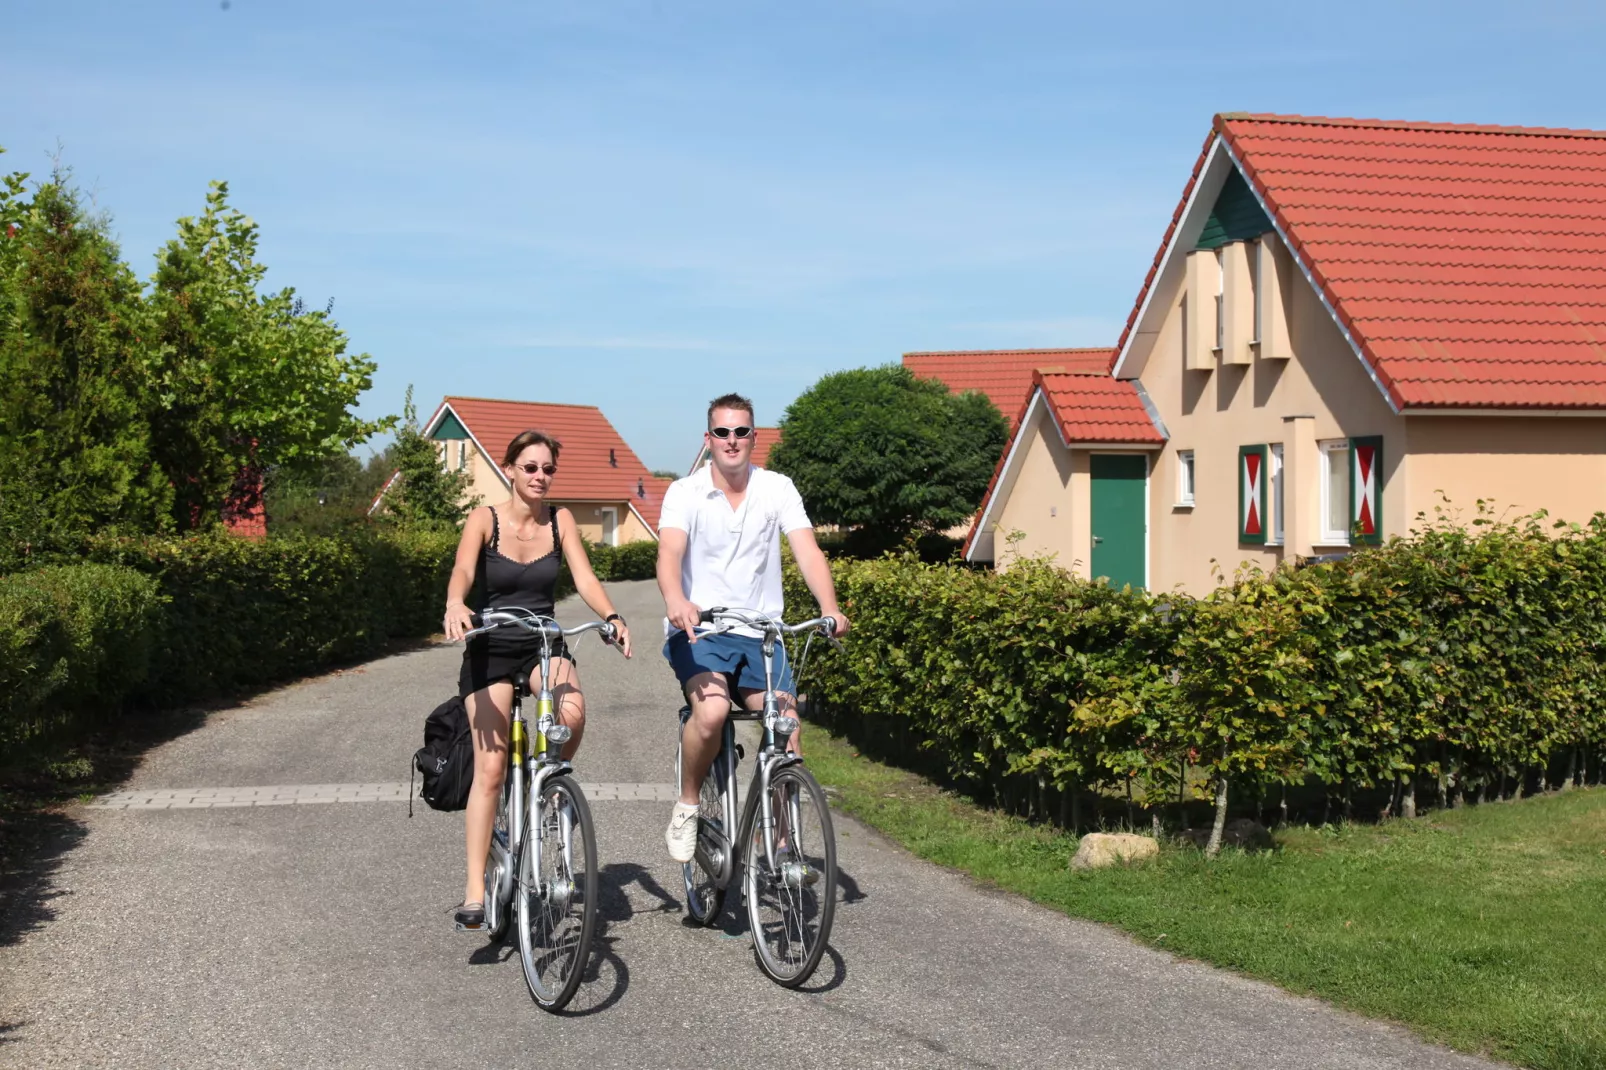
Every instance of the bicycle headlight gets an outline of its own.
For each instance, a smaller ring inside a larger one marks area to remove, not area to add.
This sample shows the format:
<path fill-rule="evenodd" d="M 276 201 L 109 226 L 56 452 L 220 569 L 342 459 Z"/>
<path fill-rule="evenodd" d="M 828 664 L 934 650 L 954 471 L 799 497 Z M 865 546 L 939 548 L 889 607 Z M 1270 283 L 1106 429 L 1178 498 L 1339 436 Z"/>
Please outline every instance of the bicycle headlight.
<path fill-rule="evenodd" d="M 783 736 L 788 736 L 796 732 L 800 724 L 796 717 L 776 717 L 773 722 L 775 734 Z"/>
<path fill-rule="evenodd" d="M 547 740 L 553 744 L 562 745 L 570 740 L 572 736 L 572 730 L 566 725 L 554 725 L 547 728 L 544 733 Z"/>

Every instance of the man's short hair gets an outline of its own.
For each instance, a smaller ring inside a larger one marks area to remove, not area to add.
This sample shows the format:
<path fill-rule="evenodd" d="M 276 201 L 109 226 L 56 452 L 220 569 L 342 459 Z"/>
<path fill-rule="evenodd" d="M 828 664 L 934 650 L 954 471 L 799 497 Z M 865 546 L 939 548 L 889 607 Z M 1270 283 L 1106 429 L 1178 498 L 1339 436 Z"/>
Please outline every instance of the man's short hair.
<path fill-rule="evenodd" d="M 712 415 L 715 410 L 722 409 L 741 410 L 747 413 L 750 424 L 755 421 L 755 411 L 752 402 L 744 396 L 734 393 L 727 393 L 716 398 L 709 404 L 706 422 L 708 426 L 712 426 Z"/>

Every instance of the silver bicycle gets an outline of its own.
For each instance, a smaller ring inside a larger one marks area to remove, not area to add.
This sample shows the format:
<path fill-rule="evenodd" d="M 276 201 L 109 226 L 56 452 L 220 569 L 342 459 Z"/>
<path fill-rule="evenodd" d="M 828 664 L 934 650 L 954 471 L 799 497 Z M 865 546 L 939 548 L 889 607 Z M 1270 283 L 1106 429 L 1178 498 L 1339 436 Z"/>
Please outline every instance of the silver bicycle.
<path fill-rule="evenodd" d="M 551 647 L 554 639 L 598 631 L 610 642 L 617 636 L 613 624 L 598 621 L 565 630 L 552 618 L 515 608 L 483 612 L 480 626 L 464 634 L 465 640 L 501 627 L 518 627 L 542 637 L 534 733 L 529 732 L 522 701 L 531 694 L 529 679 L 522 673 L 515 679 L 506 776 L 493 827 L 486 867 L 483 926 L 467 927 L 485 931 L 494 941 L 504 937 L 510 920 L 515 922 L 524 977 L 535 1002 L 545 1010 L 560 1011 L 574 995 L 589 959 L 597 906 L 596 837 L 588 803 L 560 750 L 573 733 L 557 720 L 550 682 Z"/>
<path fill-rule="evenodd" d="M 774 683 L 776 647 L 788 636 L 807 632 L 831 640 L 835 619 L 824 617 L 794 625 L 743 611 L 719 608 L 703 611 L 702 621 L 715 627 L 699 634 L 718 634 L 743 625 L 761 630 L 766 682 L 761 710 L 753 711 L 734 705 L 723 727 L 722 746 L 701 786 L 697 845 L 693 860 L 682 865 L 689 917 L 698 925 L 713 926 L 721 913 L 727 891 L 739 878 L 758 965 L 772 980 L 786 987 L 800 986 L 813 974 L 829 942 L 836 898 L 837 870 L 834 830 L 823 790 L 798 755 L 785 751 L 786 740 L 799 728 L 796 717 L 780 715 Z M 739 819 L 736 771 L 744 752 L 735 740 L 735 719 L 762 721 L 761 745 Z M 676 764 L 677 790 L 682 778 L 682 753 L 677 741 Z M 679 711 L 682 730 L 691 714 L 688 704 Z"/>

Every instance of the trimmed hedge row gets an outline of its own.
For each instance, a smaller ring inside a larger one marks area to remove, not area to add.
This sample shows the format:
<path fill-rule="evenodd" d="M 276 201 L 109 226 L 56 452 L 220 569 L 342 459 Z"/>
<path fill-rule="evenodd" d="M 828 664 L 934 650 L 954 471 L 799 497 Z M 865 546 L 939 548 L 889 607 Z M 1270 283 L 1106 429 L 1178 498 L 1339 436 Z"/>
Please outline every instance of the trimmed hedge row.
<path fill-rule="evenodd" d="M 457 539 L 456 532 L 393 530 L 353 537 L 249 541 L 221 534 L 178 539 L 150 538 L 95 541 L 87 563 L 52 567 L 0 578 L 0 684 L 6 695 L 0 737 L 15 741 L 54 730 L 90 713 L 115 713 L 126 700 L 168 703 L 213 696 L 284 679 L 330 663 L 372 655 L 391 639 L 427 635 L 438 630 L 444 587 Z"/>
<path fill-rule="evenodd" d="M 163 604 L 156 582 L 128 568 L 91 564 L 42 568 L 25 574 L 0 576 L 0 740 L 11 741 L 48 732 L 72 714 L 98 703 L 114 703 L 127 691 L 145 684 Z"/>
<path fill-rule="evenodd" d="M 333 663 L 371 656 L 392 639 L 423 636 L 439 631 L 445 586 L 460 535 L 448 528 L 381 528 L 329 537 L 245 540 L 219 533 L 185 538 L 100 539 L 88 546 L 87 561 L 0 577 L 0 742 L 15 742 L 57 731 L 77 721 L 117 712 L 128 699 L 157 705 L 210 697 L 282 680 Z M 653 577 L 657 544 L 640 542 L 614 547 L 588 546 L 593 567 L 604 582 Z M 559 596 L 574 589 L 564 573 Z"/>
<path fill-rule="evenodd" d="M 1210 788 L 1223 814 L 1230 784 L 1241 794 L 1318 783 L 1343 805 L 1367 791 L 1394 812 L 1414 812 L 1417 792 L 1426 789 L 1440 804 L 1573 782 L 1598 773 L 1598 753 L 1606 737 L 1606 613 L 1606 515 L 1586 527 L 1544 530 L 1537 517 L 1506 525 L 1480 516 L 1468 529 L 1444 521 L 1328 565 L 1240 575 L 1202 599 L 1119 590 L 1079 580 L 1043 561 L 1022 561 L 1001 574 L 923 563 L 911 556 L 833 564 L 840 595 L 856 629 L 844 655 L 820 654 L 813 670 L 811 711 L 910 765 L 1013 807 L 1073 822 L 1081 789 L 1098 788 L 1154 805 Z M 813 604 L 794 570 L 787 591 L 795 606 Z"/>

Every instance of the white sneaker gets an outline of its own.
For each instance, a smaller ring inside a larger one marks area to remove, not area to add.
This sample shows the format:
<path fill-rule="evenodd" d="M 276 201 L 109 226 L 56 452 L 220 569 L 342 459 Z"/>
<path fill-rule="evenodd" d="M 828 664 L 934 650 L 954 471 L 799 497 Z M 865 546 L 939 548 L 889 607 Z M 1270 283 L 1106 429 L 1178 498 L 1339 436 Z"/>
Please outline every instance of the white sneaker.
<path fill-rule="evenodd" d="M 675 862 L 685 863 L 693 860 L 697 839 L 699 806 L 677 802 L 673 809 L 671 819 L 665 834 L 665 840 L 671 857 Z"/>

